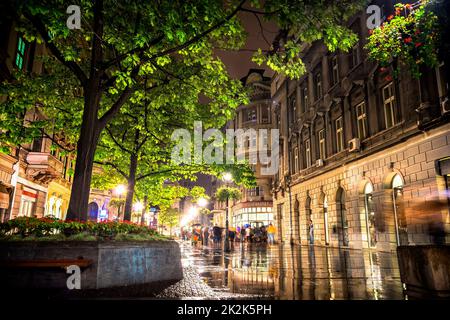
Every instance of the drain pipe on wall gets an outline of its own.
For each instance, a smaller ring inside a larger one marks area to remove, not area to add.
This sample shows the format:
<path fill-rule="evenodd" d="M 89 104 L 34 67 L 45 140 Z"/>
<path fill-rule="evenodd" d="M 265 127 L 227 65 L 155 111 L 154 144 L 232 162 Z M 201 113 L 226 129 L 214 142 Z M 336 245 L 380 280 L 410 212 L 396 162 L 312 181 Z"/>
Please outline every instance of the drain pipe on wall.
<path fill-rule="evenodd" d="M 289 206 L 290 228 L 290 244 L 293 245 L 294 243 L 293 235 L 292 234 L 294 229 L 292 223 L 293 223 L 292 212 L 292 203 L 291 184 L 290 186 L 291 178 L 291 166 L 292 168 L 291 160 L 291 156 L 290 152 L 291 148 L 290 126 L 291 122 L 290 117 L 290 107 L 291 107 L 289 103 L 289 79 L 287 76 L 285 81 L 286 99 L 287 120 L 288 142 L 288 150 L 287 154 L 288 164 L 288 170 L 289 176 L 287 180 L 285 181 L 288 189 L 289 199 Z"/>

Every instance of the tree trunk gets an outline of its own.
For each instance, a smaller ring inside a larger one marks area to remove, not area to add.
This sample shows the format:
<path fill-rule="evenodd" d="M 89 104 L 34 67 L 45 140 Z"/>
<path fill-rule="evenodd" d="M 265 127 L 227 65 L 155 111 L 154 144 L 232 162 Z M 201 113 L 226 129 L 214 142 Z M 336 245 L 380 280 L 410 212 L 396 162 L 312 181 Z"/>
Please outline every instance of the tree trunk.
<path fill-rule="evenodd" d="M 148 201 L 148 197 L 146 194 L 144 197 L 143 209 L 142 210 L 141 223 L 142 225 L 145 224 L 145 214 L 147 207 Z"/>
<path fill-rule="evenodd" d="M 130 157 L 130 167 L 129 174 L 127 191 L 126 198 L 124 216 L 124 221 L 130 221 L 131 219 L 132 203 L 134 194 L 134 190 L 136 182 L 137 160 L 137 155 L 133 153 Z"/>
<path fill-rule="evenodd" d="M 88 204 L 94 157 L 100 133 L 97 124 L 98 108 L 101 94 L 99 93 L 98 89 L 94 84 L 94 80 L 90 84 L 85 96 L 84 109 L 82 123 L 80 130 L 80 136 L 77 143 L 77 153 L 74 176 L 68 210 L 66 220 L 79 220 L 86 221 L 88 213 Z"/>

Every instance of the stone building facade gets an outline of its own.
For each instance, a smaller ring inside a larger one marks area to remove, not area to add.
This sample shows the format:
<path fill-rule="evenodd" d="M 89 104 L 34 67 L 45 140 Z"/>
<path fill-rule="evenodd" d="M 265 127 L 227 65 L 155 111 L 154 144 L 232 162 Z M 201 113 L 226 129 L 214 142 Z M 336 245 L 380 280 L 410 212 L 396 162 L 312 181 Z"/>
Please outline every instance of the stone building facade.
<path fill-rule="evenodd" d="M 64 151 L 74 150 L 74 146 L 66 144 L 63 136 L 53 133 L 47 133 L 31 142 L 16 146 L 6 145 L 0 141 L 0 145 L 8 149 L 6 153 L 0 153 L 0 222 L 20 216 L 28 216 L 41 217 L 48 214 L 64 220 L 69 204 L 73 172 L 75 165 L 75 155 Z M 43 72 L 42 62 L 35 57 L 46 55 L 46 47 L 42 44 L 28 42 L 16 31 L 13 22 L 3 19 L 0 24 L 0 82 L 12 80 L 12 72 L 20 70 L 34 74 L 39 74 Z M 90 209 L 95 209 L 95 205 L 99 204 L 96 212 L 89 214 L 98 218 L 109 202 L 110 192 L 105 190 L 100 197 L 95 190 L 91 197 Z M 37 105 L 25 115 L 24 121 L 32 121 L 46 119 Z M 7 97 L 0 97 L 1 100 Z"/>
<path fill-rule="evenodd" d="M 246 133 L 243 148 L 237 148 L 237 153 L 242 152 L 247 160 L 255 158 L 254 164 L 251 163 L 256 179 L 257 187 L 249 189 L 241 186 L 241 199 L 230 204 L 230 226 L 235 227 L 249 224 L 253 227 L 266 226 L 273 221 L 273 207 L 271 189 L 272 179 L 272 175 L 266 175 L 261 170 L 263 165 L 257 155 L 258 146 L 260 142 L 267 145 L 270 150 L 270 131 L 274 126 L 273 118 L 272 101 L 270 95 L 270 78 L 263 75 L 265 70 L 259 69 L 250 69 L 247 75 L 241 79 L 243 85 L 251 90 L 249 104 L 239 106 L 236 111 L 236 117 L 226 125 L 226 129 L 242 130 Z M 267 130 L 267 142 L 258 140 L 263 139 L 261 135 L 261 130 Z M 248 130 L 254 130 L 254 135 Z"/>
<path fill-rule="evenodd" d="M 273 184 L 274 210 L 280 238 L 283 242 L 301 244 L 311 243 L 310 225 L 312 220 L 314 244 L 355 248 L 373 248 L 379 250 L 391 250 L 402 244 L 440 243 L 449 241 L 449 216 L 448 205 L 438 205 L 448 200 L 450 142 L 450 115 L 448 103 L 448 80 L 444 78 L 443 64 L 431 70 L 424 70 L 421 79 L 413 79 L 406 69 L 395 79 L 390 68 L 382 68 L 368 58 L 364 48 L 368 35 L 365 12 L 349 20 L 349 27 L 358 34 L 360 41 L 348 52 L 329 52 L 323 43 L 317 42 L 303 49 L 308 72 L 299 80 L 293 81 L 277 75 L 273 77 L 271 86 L 272 98 L 276 107 L 276 122 L 280 132 L 280 167 Z M 426 211 L 427 204 L 437 206 Z"/>

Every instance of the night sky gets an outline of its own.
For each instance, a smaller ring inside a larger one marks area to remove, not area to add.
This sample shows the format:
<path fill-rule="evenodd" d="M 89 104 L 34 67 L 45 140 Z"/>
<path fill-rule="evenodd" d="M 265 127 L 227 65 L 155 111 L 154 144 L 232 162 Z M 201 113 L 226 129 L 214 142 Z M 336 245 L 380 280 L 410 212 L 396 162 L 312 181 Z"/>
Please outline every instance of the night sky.
<path fill-rule="evenodd" d="M 243 49 L 251 49 L 256 50 L 257 48 L 268 49 L 269 45 L 265 42 L 264 37 L 271 43 L 276 35 L 277 31 L 277 26 L 273 23 L 263 21 L 262 17 L 260 18 L 263 25 L 264 38 L 257 19 L 252 13 L 244 12 L 238 14 L 239 17 L 248 33 L 247 37 L 247 41 Z M 259 66 L 251 61 L 251 58 L 254 52 L 244 51 L 228 52 L 222 51 L 217 51 L 217 54 L 227 66 L 228 71 L 233 78 L 239 79 L 247 75 L 249 68 L 262 68 L 266 69 L 265 75 L 271 77 L 274 73 L 266 67 L 262 66 Z"/>

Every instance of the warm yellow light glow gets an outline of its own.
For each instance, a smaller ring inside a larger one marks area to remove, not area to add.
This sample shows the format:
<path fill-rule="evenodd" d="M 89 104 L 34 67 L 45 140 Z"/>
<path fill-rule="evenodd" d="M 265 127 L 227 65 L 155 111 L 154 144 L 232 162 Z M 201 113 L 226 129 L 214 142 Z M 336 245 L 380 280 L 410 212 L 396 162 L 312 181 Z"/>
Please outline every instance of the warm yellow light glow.
<path fill-rule="evenodd" d="M 135 202 L 133 206 L 135 211 L 141 211 L 143 208 L 143 204 L 140 202 Z"/>
<path fill-rule="evenodd" d="M 124 185 L 120 184 L 121 185 L 118 185 L 115 189 L 116 194 L 120 195 L 124 193 L 126 191 L 126 187 Z"/>
<path fill-rule="evenodd" d="M 196 207 L 191 207 L 189 210 L 188 214 L 184 216 L 183 217 L 180 222 L 181 227 L 182 226 L 185 226 L 189 224 L 189 222 L 190 222 L 194 219 L 198 212 Z"/>
<path fill-rule="evenodd" d="M 197 202 L 200 207 L 204 207 L 208 204 L 208 200 L 202 197 L 203 198 L 199 198 Z"/>
<path fill-rule="evenodd" d="M 223 174 L 222 179 L 226 182 L 231 182 L 233 177 L 232 177 L 231 173 L 226 172 L 226 173 Z"/>

